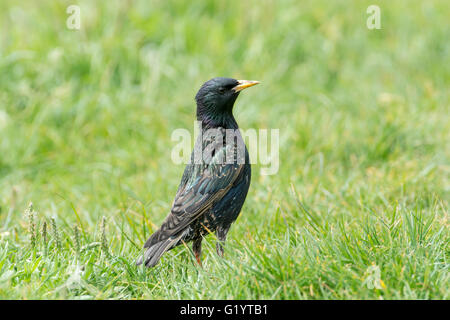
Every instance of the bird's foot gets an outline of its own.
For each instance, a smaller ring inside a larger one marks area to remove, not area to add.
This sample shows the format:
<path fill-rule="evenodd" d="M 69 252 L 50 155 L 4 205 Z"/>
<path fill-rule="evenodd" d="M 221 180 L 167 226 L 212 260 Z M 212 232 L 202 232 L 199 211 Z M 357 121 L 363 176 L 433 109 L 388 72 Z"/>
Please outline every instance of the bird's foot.
<path fill-rule="evenodd" d="M 222 245 L 218 242 L 217 241 L 216 247 L 216 251 L 219 257 L 223 258 L 224 256 L 224 249 Z"/>
<path fill-rule="evenodd" d="M 202 267 L 201 254 L 199 253 L 195 253 L 195 256 L 196 260 L 200 267 Z"/>

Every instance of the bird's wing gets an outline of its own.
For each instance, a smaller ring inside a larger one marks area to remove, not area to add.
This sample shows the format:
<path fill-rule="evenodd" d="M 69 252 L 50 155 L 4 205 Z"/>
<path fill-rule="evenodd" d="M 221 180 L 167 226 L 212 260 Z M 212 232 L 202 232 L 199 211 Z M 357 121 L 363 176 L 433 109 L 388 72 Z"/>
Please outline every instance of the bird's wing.
<path fill-rule="evenodd" d="M 221 148 L 207 161 L 201 164 L 189 164 L 183 175 L 182 182 L 178 190 L 174 201 L 170 213 L 163 223 L 160 229 L 153 234 L 147 241 L 144 247 L 149 247 L 156 243 L 177 235 L 202 214 L 211 208 L 212 204 L 219 200 L 225 195 L 242 172 L 244 165 L 235 162 L 230 164 L 225 163 L 226 154 L 230 152 L 235 152 L 235 146 L 229 145 Z"/>

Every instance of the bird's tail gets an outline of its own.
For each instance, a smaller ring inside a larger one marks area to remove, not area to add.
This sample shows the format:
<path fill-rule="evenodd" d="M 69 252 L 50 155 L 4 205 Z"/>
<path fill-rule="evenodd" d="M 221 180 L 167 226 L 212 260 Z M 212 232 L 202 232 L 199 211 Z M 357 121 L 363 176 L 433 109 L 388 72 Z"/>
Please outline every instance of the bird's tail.
<path fill-rule="evenodd" d="M 147 248 L 144 254 L 137 259 L 136 264 L 137 265 L 144 263 L 146 267 L 154 267 L 159 261 L 162 255 L 167 251 L 174 247 L 178 242 L 182 236 L 182 235 L 175 237 L 170 237 L 166 239 L 156 243 Z"/>

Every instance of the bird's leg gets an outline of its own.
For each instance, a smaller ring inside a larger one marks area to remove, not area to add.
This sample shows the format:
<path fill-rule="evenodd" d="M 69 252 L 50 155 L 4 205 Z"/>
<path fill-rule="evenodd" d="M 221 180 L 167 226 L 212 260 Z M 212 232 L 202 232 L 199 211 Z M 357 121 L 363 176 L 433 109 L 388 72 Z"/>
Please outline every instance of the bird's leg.
<path fill-rule="evenodd" d="M 224 249 L 222 244 L 218 241 L 216 244 L 216 251 L 218 255 L 222 258 L 223 258 L 224 254 Z"/>
<path fill-rule="evenodd" d="M 192 247 L 196 260 L 200 267 L 202 267 L 201 256 L 201 246 L 202 238 L 200 235 L 200 237 L 194 240 L 193 243 Z"/>
<path fill-rule="evenodd" d="M 222 257 L 224 256 L 224 250 L 223 245 L 224 245 L 229 227 L 225 229 L 221 227 L 218 227 L 216 231 L 216 235 L 218 242 L 217 240 L 216 247 L 216 251 L 219 256 Z"/>

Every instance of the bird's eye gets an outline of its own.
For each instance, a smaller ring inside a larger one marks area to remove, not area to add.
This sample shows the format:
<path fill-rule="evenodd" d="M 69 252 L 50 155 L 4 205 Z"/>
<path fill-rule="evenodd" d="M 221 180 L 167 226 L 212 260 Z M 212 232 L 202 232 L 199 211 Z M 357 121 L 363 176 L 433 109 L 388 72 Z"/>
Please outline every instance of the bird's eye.
<path fill-rule="evenodd" d="M 224 92 L 225 94 L 226 89 L 224 87 L 220 87 L 219 89 L 219 93 L 223 94 Z"/>

